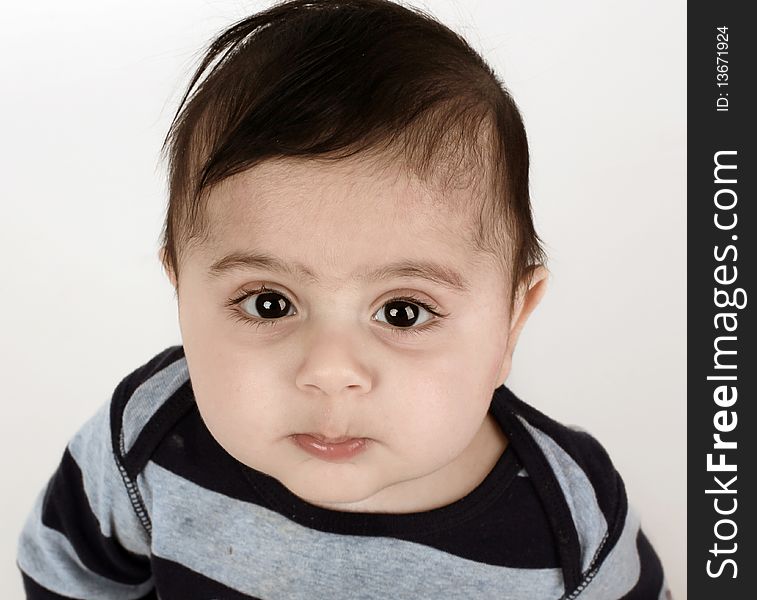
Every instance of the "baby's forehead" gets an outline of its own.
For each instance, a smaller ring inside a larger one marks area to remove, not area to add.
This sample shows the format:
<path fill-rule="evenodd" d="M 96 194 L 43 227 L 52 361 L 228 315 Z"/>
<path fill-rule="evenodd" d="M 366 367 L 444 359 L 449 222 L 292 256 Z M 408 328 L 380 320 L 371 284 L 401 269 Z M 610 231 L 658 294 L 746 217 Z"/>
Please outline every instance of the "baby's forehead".
<path fill-rule="evenodd" d="M 202 261 L 196 265 L 212 273 L 212 265 L 226 261 L 251 263 L 280 271 L 306 273 L 306 280 L 338 285 L 348 281 L 360 281 L 354 274 L 375 272 L 376 268 L 389 265 L 397 272 L 411 272 L 417 265 L 438 267 L 442 271 L 461 273 L 471 282 L 488 277 L 495 268 L 490 257 L 474 245 L 471 230 L 471 194 L 462 189 L 440 193 L 402 169 L 350 164 L 307 161 L 282 161 L 260 165 L 225 180 L 213 190 L 208 200 L 214 208 L 210 239 L 202 250 Z M 449 203 L 457 203 L 458 208 L 453 210 Z"/>
<path fill-rule="evenodd" d="M 476 185 L 465 185 L 458 179 L 451 185 L 434 178 L 422 179 L 400 164 L 362 158 L 333 161 L 289 158 L 266 161 L 222 181 L 210 194 L 208 205 L 212 231 L 218 236 L 242 228 L 251 233 L 272 228 L 284 231 L 286 227 L 305 219 L 314 227 L 328 219 L 335 219 L 347 223 L 360 221 L 362 227 L 380 229 L 387 232 L 430 228 L 459 235 L 465 233 L 471 228 L 482 195 Z M 387 219 L 391 224 L 391 230 L 387 231 Z"/>

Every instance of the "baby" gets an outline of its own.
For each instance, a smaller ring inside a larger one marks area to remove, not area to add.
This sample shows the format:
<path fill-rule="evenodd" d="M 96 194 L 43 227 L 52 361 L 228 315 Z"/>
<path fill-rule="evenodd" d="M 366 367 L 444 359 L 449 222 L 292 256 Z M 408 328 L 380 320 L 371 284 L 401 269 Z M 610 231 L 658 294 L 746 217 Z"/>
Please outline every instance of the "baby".
<path fill-rule="evenodd" d="M 171 188 L 160 257 L 177 294 L 182 344 L 162 351 L 119 382 L 111 398 L 69 442 L 57 471 L 39 497 L 19 539 L 18 560 L 28 598 L 39 599 L 466 599 L 655 599 L 668 597 L 661 564 L 627 502 L 622 481 L 601 445 L 591 435 L 563 426 L 516 397 L 505 384 L 520 332 L 546 290 L 545 258 L 530 215 L 527 140 L 517 106 L 487 64 L 464 40 L 424 13 L 383 0 L 292 0 L 236 23 L 215 39 L 186 92 L 165 142 Z"/>

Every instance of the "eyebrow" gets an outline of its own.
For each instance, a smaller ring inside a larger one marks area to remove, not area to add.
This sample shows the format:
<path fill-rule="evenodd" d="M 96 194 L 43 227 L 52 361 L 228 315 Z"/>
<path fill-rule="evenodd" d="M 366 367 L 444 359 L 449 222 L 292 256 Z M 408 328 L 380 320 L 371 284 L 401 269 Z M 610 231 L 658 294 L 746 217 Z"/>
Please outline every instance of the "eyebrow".
<path fill-rule="evenodd" d="M 470 290 L 470 283 L 457 271 L 433 262 L 402 260 L 369 270 L 357 271 L 351 278 L 362 281 L 369 280 L 379 281 L 397 278 L 418 278 L 427 280 L 458 292 L 466 292 Z M 260 252 L 233 252 L 213 262 L 207 272 L 211 278 L 218 279 L 234 271 L 249 269 L 259 269 L 282 273 L 314 283 L 319 281 L 318 276 L 306 266 L 298 262 L 289 263 L 275 256 Z"/>

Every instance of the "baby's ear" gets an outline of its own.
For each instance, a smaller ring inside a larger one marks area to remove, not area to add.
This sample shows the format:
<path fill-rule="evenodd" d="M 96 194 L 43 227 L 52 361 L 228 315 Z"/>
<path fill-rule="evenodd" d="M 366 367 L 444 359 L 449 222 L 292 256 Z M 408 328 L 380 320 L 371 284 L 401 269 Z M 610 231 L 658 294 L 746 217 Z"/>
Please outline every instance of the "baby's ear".
<path fill-rule="evenodd" d="M 176 289 L 177 285 L 176 278 L 173 270 L 168 260 L 165 245 L 159 249 L 158 253 L 158 257 L 174 289 Z"/>
<path fill-rule="evenodd" d="M 546 291 L 549 273 L 545 266 L 541 265 L 534 265 L 524 279 L 519 288 L 517 296 L 510 319 L 510 336 L 516 338 L 512 341 L 517 343 L 517 338 L 529 316 L 540 302 Z"/>
<path fill-rule="evenodd" d="M 520 335 L 529 316 L 540 302 L 546 291 L 549 272 L 543 265 L 536 265 L 529 273 L 519 289 L 510 320 L 510 330 L 505 353 L 498 380 L 499 385 L 507 379 L 512 362 L 512 357 Z"/>

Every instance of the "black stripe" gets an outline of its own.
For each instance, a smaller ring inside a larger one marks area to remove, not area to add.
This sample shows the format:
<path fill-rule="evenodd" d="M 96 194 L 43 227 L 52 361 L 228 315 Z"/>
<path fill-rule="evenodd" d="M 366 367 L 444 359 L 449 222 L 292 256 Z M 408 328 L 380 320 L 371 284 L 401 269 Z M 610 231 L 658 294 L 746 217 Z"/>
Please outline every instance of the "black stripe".
<path fill-rule="evenodd" d="M 23 571 L 21 571 L 26 600 L 82 600 L 66 596 L 60 595 L 40 585 Z M 159 600 L 154 589 L 137 600 Z"/>
<path fill-rule="evenodd" d="M 81 470 L 67 448 L 59 465 L 46 488 L 42 511 L 42 524 L 63 534 L 69 541 L 80 559 L 90 570 L 111 580 L 130 585 L 141 584 L 150 578 L 149 558 L 131 552 L 121 546 L 115 539 L 102 535 L 98 521 L 92 511 L 84 489 Z"/>
<path fill-rule="evenodd" d="M 546 458 L 537 443 L 510 409 L 501 405 L 495 409 L 500 413 L 498 419 L 505 434 L 509 439 L 530 477 L 542 502 L 553 531 L 563 575 L 565 590 L 568 594 L 579 585 L 581 578 L 581 552 L 580 543 L 571 512 L 558 481 Z"/>
<path fill-rule="evenodd" d="M 657 600 L 662 589 L 664 578 L 662 566 L 659 558 L 642 530 L 640 529 L 637 536 L 636 543 L 641 565 L 641 569 L 638 581 L 629 593 L 623 596 L 621 600 L 645 600 L 652 599 Z"/>
<path fill-rule="evenodd" d="M 515 476 L 503 497 L 481 516 L 453 530 L 440 532 L 437 537 L 417 538 L 410 533 L 402 539 L 427 545 L 457 556 L 484 564 L 514 568 L 531 569 L 560 568 L 560 562 L 551 527 L 530 477 Z"/>
<path fill-rule="evenodd" d="M 249 596 L 202 575 L 180 564 L 157 556 L 153 556 L 153 568 L 156 586 L 160 593 L 160 600 L 183 600 L 206 599 L 241 600 L 261 600 L 257 597 Z"/>

